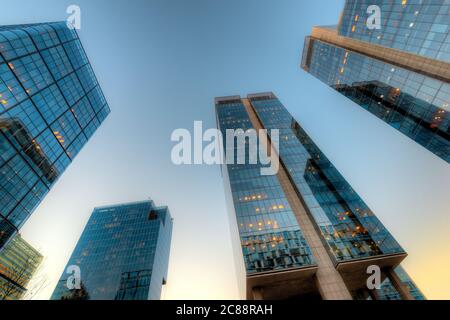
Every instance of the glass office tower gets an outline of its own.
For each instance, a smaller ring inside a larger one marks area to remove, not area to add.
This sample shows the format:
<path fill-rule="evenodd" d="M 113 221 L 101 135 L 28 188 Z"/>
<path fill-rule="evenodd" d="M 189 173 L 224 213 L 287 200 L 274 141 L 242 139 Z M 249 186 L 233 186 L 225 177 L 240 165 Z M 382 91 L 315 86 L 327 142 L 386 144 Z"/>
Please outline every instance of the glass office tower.
<path fill-rule="evenodd" d="M 402 299 L 413 299 L 410 291 L 401 280 L 395 270 L 406 256 L 405 252 L 368 207 L 292 116 L 272 93 L 252 94 L 243 100 L 239 96 L 216 98 L 217 123 L 224 137 L 225 155 L 233 151 L 236 161 L 236 151 L 243 147 L 226 139 L 227 130 L 267 130 L 270 141 L 272 137 L 272 130 L 279 130 L 279 143 L 272 146 L 272 153 L 279 155 L 281 166 L 277 175 L 261 176 L 262 161 L 254 166 L 248 161 L 244 164 L 228 163 L 222 167 L 231 222 L 232 236 L 240 282 L 241 296 L 250 299 L 275 299 L 294 298 L 317 299 L 355 299 L 377 297 L 377 293 L 368 290 L 366 285 L 368 265 L 378 265 L 382 271 L 383 279 L 389 279 Z M 248 140 L 244 147 L 247 160 L 251 151 Z"/>
<path fill-rule="evenodd" d="M 335 27 L 314 27 L 311 36 L 306 38 L 301 67 L 388 124 L 412 139 L 445 161 L 450 162 L 450 34 L 450 4 L 446 0 L 426 1 L 385 1 L 347 0 L 339 25 Z M 379 5 L 381 12 L 381 22 L 380 29 L 369 29 L 366 22 L 369 17 L 367 10 L 370 5 Z"/>
<path fill-rule="evenodd" d="M 17 234 L 11 240 L 0 254 L 0 300 L 21 300 L 27 292 L 27 286 L 41 263 L 43 259 L 41 254 Z"/>
<path fill-rule="evenodd" d="M 50 189 L 104 120 L 110 111 L 93 71 L 76 32 L 68 29 L 65 22 L 0 27 L 0 250 L 22 226 Z"/>
<path fill-rule="evenodd" d="M 173 221 L 167 207 L 156 207 L 152 200 L 134 203 L 96 208 L 93 213 L 53 293 L 51 300 L 160 300 L 162 287 L 166 283 Z M 67 286 L 72 274 L 65 273 L 72 266 L 78 267 L 80 271 L 80 287 L 73 289 Z"/>

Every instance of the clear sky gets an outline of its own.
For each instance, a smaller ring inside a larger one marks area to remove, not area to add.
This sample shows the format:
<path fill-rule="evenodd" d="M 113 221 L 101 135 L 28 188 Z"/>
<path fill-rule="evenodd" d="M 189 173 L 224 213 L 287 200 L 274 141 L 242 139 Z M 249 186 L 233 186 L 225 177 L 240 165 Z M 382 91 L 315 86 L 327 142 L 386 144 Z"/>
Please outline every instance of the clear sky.
<path fill-rule="evenodd" d="M 222 178 L 218 167 L 198 166 L 177 167 L 172 164 L 170 134 L 177 128 L 192 129 L 194 120 L 203 120 L 205 128 L 215 128 L 214 97 L 268 91 L 275 93 L 410 254 L 404 265 L 428 298 L 450 298 L 450 217 L 450 170 L 449 165 L 303 71 L 299 67 L 304 38 L 314 25 L 335 24 L 343 7 L 344 0 L 109 0 L 14 0 L 0 6 L 0 24 L 13 24 L 65 20 L 67 5 L 78 4 L 82 10 L 82 29 L 79 34 L 112 110 L 111 114 L 43 202 L 23 229 L 23 236 L 46 256 L 45 270 L 49 279 L 49 286 L 37 298 L 45 299 L 49 297 L 94 207 L 104 205 L 152 198 L 159 205 L 168 205 L 175 220 L 168 284 L 164 294 L 165 299 L 231 299 L 237 296 Z"/>

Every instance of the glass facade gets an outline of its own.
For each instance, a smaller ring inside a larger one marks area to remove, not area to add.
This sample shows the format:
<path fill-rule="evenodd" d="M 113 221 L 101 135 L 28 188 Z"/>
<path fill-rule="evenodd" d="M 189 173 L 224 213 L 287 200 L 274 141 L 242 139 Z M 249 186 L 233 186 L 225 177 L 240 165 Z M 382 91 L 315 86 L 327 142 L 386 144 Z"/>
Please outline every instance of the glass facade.
<path fill-rule="evenodd" d="M 275 96 L 269 95 L 265 97 L 258 97 L 250 99 L 256 113 L 264 128 L 269 129 L 280 129 L 280 141 L 278 151 L 282 163 L 289 175 L 290 179 L 298 194 L 320 230 L 322 238 L 326 242 L 328 250 L 335 263 L 357 260 L 371 257 L 403 253 L 403 250 L 370 209 L 342 176 Z"/>
<path fill-rule="evenodd" d="M 250 290 L 255 290 L 254 284 L 257 277 L 276 271 L 309 270 L 316 268 L 321 276 L 335 278 L 337 273 L 352 298 L 359 299 L 358 293 L 362 290 L 367 298 L 366 280 L 365 275 L 367 266 L 374 261 L 383 261 L 386 270 L 397 266 L 406 255 L 402 248 L 365 203 L 275 96 L 271 93 L 249 95 L 246 100 L 237 97 L 216 98 L 217 124 L 223 135 L 224 157 L 231 161 L 230 153 L 234 155 L 234 164 L 228 162 L 222 167 L 227 199 L 230 205 L 231 223 L 235 223 L 237 227 L 231 226 L 232 232 L 238 232 L 245 269 L 247 280 L 247 298 Z M 277 129 L 279 134 L 279 143 L 272 145 L 279 157 L 282 169 L 287 174 L 287 183 L 284 174 L 265 176 L 260 170 L 267 162 L 261 158 L 258 164 L 250 164 L 250 152 L 259 152 L 252 146 L 250 129 L 266 129 L 270 141 Z M 402 269 L 396 269 L 402 281 L 410 287 L 415 297 L 420 297 L 420 292 L 405 273 L 399 274 Z M 393 298 L 401 299 L 400 295 L 387 279 L 382 289 L 391 292 Z M 263 290 L 267 293 L 267 286 L 277 288 L 280 272 L 273 281 L 265 280 Z M 245 163 L 240 164 L 236 161 L 243 148 L 245 152 Z M 302 209 L 298 208 L 295 199 L 300 200 Z M 354 274 L 345 271 L 349 265 Z M 358 272 L 359 265 L 363 274 L 361 279 Z M 299 297 L 307 291 L 300 291 L 296 293 Z M 309 280 L 305 278 L 299 282 L 305 284 Z M 296 278 L 291 278 L 288 283 L 294 283 Z M 304 221 L 307 216 L 312 225 Z M 335 290 L 340 287 L 333 281 Z M 361 280 L 361 287 L 354 284 Z M 398 262 L 390 264 L 390 258 Z M 281 293 L 275 289 L 275 293 L 274 297 Z"/>
<path fill-rule="evenodd" d="M 43 259 L 42 255 L 24 240 L 20 235 L 15 235 L 0 254 L 0 300 L 19 300 L 23 298 L 27 291 L 27 286 L 41 263 Z"/>
<path fill-rule="evenodd" d="M 52 295 L 51 300 L 160 300 L 162 286 L 167 278 L 172 228 L 173 222 L 167 207 L 156 207 L 152 201 L 141 202 L 100 208 L 95 209 L 68 262 L 66 269 L 70 266 L 78 266 L 81 272 L 81 288 L 72 290 L 67 287 L 67 281 L 72 274 L 63 273 Z"/>
<path fill-rule="evenodd" d="M 420 290 L 406 272 L 400 265 L 395 271 L 398 277 L 399 277 L 403 284 L 408 290 L 415 300 L 426 300 L 425 296 L 424 296 Z M 392 284 L 388 278 L 382 284 L 381 289 L 377 290 L 378 294 L 380 300 L 401 300 L 401 297 Z"/>
<path fill-rule="evenodd" d="M 233 205 L 237 221 L 247 275 L 251 275 L 265 272 L 286 270 L 311 266 L 315 265 L 314 259 L 285 195 L 277 176 L 264 176 L 260 175 L 261 163 L 249 164 L 249 151 L 248 144 L 245 145 L 246 164 L 227 164 L 228 179 L 231 188 Z M 253 128 L 252 124 L 243 104 L 240 100 L 217 103 L 216 108 L 219 128 L 224 136 L 225 153 L 234 152 L 236 162 L 239 148 L 236 137 L 234 145 L 226 145 L 226 130 L 233 129 L 246 131 Z"/>
<path fill-rule="evenodd" d="M 446 161 L 450 163 L 450 84 L 355 52 L 318 40 L 308 39 L 310 54 L 308 72 L 349 98 L 362 107 Z"/>
<path fill-rule="evenodd" d="M 347 0 L 338 30 L 340 35 L 375 44 L 443 61 L 450 62 L 450 3 L 446 0 L 401 0 L 397 1 L 391 0 Z M 370 5 L 378 5 L 381 10 L 381 29 L 369 30 L 366 25 L 368 15 L 367 10 Z"/>
<path fill-rule="evenodd" d="M 347 0 L 336 33 L 336 27 L 314 27 L 312 37 L 307 37 L 303 53 L 302 66 L 305 70 L 335 89 L 450 164 L 450 83 L 449 74 L 445 70 L 450 69 L 450 3 L 445 0 L 409 0 L 389 1 Z M 379 29 L 369 29 L 367 22 L 372 13 L 366 12 L 371 5 L 379 6 L 381 15 L 381 24 Z"/>
<path fill-rule="evenodd" d="M 56 181 L 105 119 L 110 112 L 109 108 L 76 32 L 68 29 L 65 22 L 57 23 L 9 26 L 0 26 L 0 250 L 22 226 Z"/>

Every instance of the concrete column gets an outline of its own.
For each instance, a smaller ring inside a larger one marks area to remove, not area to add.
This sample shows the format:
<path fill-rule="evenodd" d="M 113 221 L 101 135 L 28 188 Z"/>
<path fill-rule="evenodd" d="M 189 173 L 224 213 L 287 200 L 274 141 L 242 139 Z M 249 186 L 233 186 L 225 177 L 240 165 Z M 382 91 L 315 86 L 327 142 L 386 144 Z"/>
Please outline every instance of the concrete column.
<path fill-rule="evenodd" d="M 368 289 L 367 291 L 372 299 L 373 300 L 380 300 L 380 297 L 377 290 L 376 289 L 372 290 L 370 290 Z"/>
<path fill-rule="evenodd" d="M 403 301 L 404 300 L 415 300 L 408 289 L 402 282 L 398 276 L 395 272 L 394 269 L 390 269 L 385 272 L 387 276 L 396 290 L 400 295 Z"/>

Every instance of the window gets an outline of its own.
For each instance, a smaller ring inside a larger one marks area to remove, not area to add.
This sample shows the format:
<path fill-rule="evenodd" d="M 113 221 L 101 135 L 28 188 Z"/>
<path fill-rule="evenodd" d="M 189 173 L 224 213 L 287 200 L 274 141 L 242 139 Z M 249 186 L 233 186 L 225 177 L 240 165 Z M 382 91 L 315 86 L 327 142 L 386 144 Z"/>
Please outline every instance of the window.
<path fill-rule="evenodd" d="M 158 216 L 157 212 L 154 210 L 152 210 L 149 215 L 149 220 L 154 221 L 152 220 L 157 220 Z"/>

